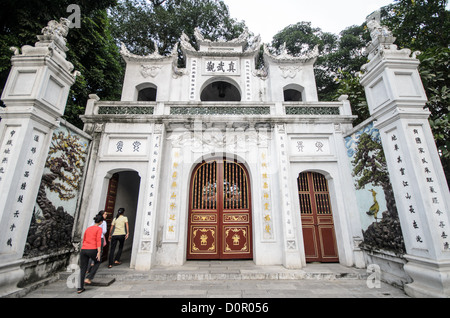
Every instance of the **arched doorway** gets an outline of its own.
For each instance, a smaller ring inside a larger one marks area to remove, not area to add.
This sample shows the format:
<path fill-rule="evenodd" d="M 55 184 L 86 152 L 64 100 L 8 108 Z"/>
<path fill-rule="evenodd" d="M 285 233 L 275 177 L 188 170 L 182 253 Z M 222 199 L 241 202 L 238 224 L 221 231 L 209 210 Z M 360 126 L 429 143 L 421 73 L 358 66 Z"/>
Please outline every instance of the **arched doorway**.
<path fill-rule="evenodd" d="M 107 232 L 106 237 L 109 238 L 112 220 L 117 216 L 117 211 L 120 207 L 125 209 L 124 215 L 128 218 L 129 230 L 130 230 L 129 237 L 125 242 L 121 260 L 126 263 L 130 263 L 133 241 L 136 217 L 137 217 L 136 211 L 139 197 L 140 177 L 136 171 L 121 171 L 113 174 L 109 181 L 106 197 L 105 207 L 104 209 L 107 214 L 106 222 L 107 224 Z M 102 261 L 106 261 L 110 251 L 110 243 L 108 240 L 103 248 Z"/>
<path fill-rule="evenodd" d="M 305 172 L 299 174 L 298 180 L 298 188 L 303 235 L 306 258 L 306 262 L 339 262 L 337 247 L 332 212 L 327 180 L 322 174 L 314 172 Z"/>
<path fill-rule="evenodd" d="M 136 86 L 137 94 L 137 101 L 156 101 L 157 95 L 157 86 L 151 83 L 143 83 Z"/>
<path fill-rule="evenodd" d="M 237 87 L 231 83 L 226 81 L 214 81 L 206 86 L 202 91 L 200 96 L 201 100 L 206 102 L 215 101 L 230 102 L 237 101 L 241 101 L 241 95 Z"/>
<path fill-rule="evenodd" d="M 225 159 L 216 159 L 202 162 L 193 171 L 190 187 L 187 259 L 253 259 L 252 242 L 251 199 L 249 177 L 247 171 L 243 165 L 233 160 Z"/>

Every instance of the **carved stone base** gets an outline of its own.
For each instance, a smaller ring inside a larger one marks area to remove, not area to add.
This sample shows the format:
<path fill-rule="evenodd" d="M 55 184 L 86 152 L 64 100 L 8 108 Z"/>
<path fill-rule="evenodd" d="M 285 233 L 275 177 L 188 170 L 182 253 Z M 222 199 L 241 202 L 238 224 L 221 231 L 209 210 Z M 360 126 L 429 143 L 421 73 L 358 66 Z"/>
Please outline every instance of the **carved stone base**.
<path fill-rule="evenodd" d="M 404 267 L 405 272 L 413 279 L 413 282 L 405 285 L 404 290 L 410 296 L 418 298 L 450 298 L 450 261 L 442 261 L 438 262 L 409 255 L 404 255 L 408 262 Z"/>

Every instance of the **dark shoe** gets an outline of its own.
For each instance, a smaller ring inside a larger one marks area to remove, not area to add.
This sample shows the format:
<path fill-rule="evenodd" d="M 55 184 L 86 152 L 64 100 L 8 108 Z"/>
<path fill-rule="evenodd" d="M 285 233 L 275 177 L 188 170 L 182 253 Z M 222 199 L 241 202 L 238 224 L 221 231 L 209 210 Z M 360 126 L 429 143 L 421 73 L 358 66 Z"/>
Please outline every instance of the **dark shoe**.
<path fill-rule="evenodd" d="M 83 288 L 79 288 L 77 291 L 78 294 L 80 294 L 86 290 Z"/>

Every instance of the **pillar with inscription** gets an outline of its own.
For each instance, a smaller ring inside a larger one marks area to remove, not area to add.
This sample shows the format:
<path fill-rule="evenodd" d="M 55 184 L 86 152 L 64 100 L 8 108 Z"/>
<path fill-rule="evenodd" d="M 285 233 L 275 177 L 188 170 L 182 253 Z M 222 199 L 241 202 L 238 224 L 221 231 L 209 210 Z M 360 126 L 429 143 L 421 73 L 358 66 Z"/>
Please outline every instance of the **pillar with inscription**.
<path fill-rule="evenodd" d="M 450 222 L 449 218 L 450 208 L 450 197 L 448 187 L 428 120 L 430 112 L 424 108 L 427 100 L 418 70 L 419 62 L 409 49 L 398 49 L 394 43 L 395 39 L 389 30 L 379 24 L 379 13 L 375 12 L 368 17 L 367 24 L 371 33 L 372 41 L 368 47 L 370 62 L 363 67 L 364 74 L 360 80 L 365 89 L 370 112 L 376 121 L 376 126 L 379 130 L 396 201 L 407 253 L 404 257 L 409 261 L 403 268 L 414 281 L 404 287 L 409 295 L 416 297 L 450 297 Z"/>
<path fill-rule="evenodd" d="M 42 29 L 42 35 L 37 36 L 39 41 L 33 46 L 24 45 L 21 49 L 13 48 L 15 54 L 11 59 L 12 67 L 1 97 L 6 107 L 0 110 L 1 121 L 0 126 L 0 296 L 7 295 L 16 290 L 16 286 L 24 274 L 20 267 L 29 227 L 38 190 L 54 129 L 59 125 L 58 119 L 63 115 L 70 87 L 75 81 L 76 72 L 73 72 L 73 65 L 66 60 L 66 36 L 69 29 L 69 21 L 63 18 L 59 21 L 50 21 L 47 27 Z"/>

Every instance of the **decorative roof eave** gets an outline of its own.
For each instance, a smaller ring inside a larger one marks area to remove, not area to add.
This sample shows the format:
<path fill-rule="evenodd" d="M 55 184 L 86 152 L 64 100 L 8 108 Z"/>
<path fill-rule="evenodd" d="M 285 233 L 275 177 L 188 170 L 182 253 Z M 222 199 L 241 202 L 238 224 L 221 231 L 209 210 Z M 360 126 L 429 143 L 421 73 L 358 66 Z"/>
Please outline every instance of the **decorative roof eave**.
<path fill-rule="evenodd" d="M 211 45 L 215 46 L 240 47 L 244 47 L 248 42 L 249 33 L 247 27 L 244 31 L 239 37 L 229 41 L 222 40 L 216 41 L 212 41 L 204 38 L 200 31 L 201 30 L 197 27 L 194 31 L 194 36 L 196 40 L 200 45 L 211 46 Z"/>
<path fill-rule="evenodd" d="M 230 41 L 223 41 L 213 42 L 204 38 L 200 33 L 198 29 L 196 29 L 194 35 L 199 45 L 209 47 L 213 50 L 203 51 L 198 51 L 191 45 L 189 37 L 183 32 L 180 39 L 181 48 L 186 55 L 203 56 L 252 56 L 258 53 L 260 47 L 261 39 L 259 35 L 255 38 L 255 40 L 246 50 L 242 52 L 233 51 L 227 51 L 220 49 L 221 48 L 243 47 L 248 44 L 248 34 L 247 30 L 243 33 L 237 38 Z M 214 47 L 218 48 L 217 50 L 214 50 Z"/>
<path fill-rule="evenodd" d="M 276 56 L 271 53 L 270 52 L 266 44 L 264 44 L 264 56 L 268 58 L 272 61 L 276 63 L 304 64 L 309 63 L 314 63 L 319 55 L 318 45 L 315 46 L 313 50 L 301 56 L 295 57 L 297 56 L 290 55 L 287 51 L 285 42 L 282 47 L 282 52 L 280 55 Z"/>
<path fill-rule="evenodd" d="M 173 59 L 177 59 L 177 55 L 178 43 L 176 44 L 175 45 L 170 54 L 166 56 L 159 54 L 159 50 L 155 42 L 155 51 L 151 54 L 143 56 L 131 53 L 126 47 L 124 43 L 121 43 L 121 48 L 120 53 L 126 62 L 155 62 L 172 61 Z"/>

